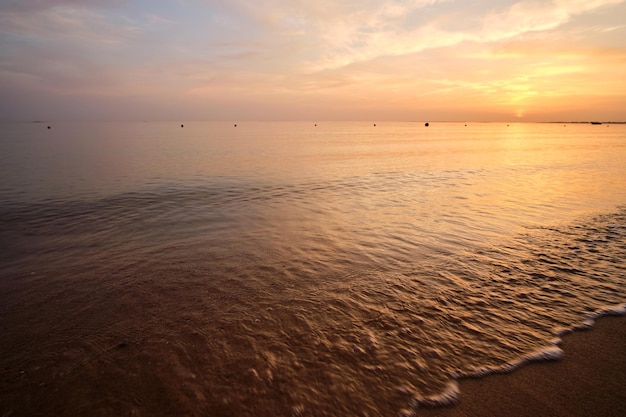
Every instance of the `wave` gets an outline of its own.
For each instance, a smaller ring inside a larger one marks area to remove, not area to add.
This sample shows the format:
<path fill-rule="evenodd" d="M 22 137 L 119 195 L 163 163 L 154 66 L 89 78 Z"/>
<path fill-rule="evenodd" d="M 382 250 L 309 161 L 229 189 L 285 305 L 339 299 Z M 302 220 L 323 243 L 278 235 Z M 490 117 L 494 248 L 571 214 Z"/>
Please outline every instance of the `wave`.
<path fill-rule="evenodd" d="M 8 329 L 22 350 L 13 359 L 31 355 L 32 373 L 51 362 L 67 368 L 69 377 L 79 381 L 86 366 L 93 376 L 106 371 L 123 380 L 123 368 L 135 366 L 147 379 L 164 381 L 165 391 L 190 403 L 189 391 L 213 406 L 225 400 L 236 414 L 252 414 L 249 398 L 261 398 L 272 412 L 315 409 L 322 415 L 353 414 L 367 409 L 374 416 L 394 409 L 450 404 L 461 398 L 457 379 L 511 371 L 531 361 L 559 359 L 558 337 L 605 314 L 625 314 L 623 260 L 626 256 L 626 206 L 609 213 L 584 216 L 574 222 L 521 228 L 511 232 L 488 232 L 505 224 L 493 219 L 483 227 L 480 222 L 498 211 L 475 214 L 471 207 L 428 203 L 438 199 L 415 191 L 417 176 L 389 173 L 331 182 L 216 184 L 193 187 L 166 187 L 126 193 L 88 201 L 51 200 L 37 204 L 3 204 L 0 220 L 3 243 L 3 285 L 13 282 L 6 310 L 33 328 L 11 324 Z M 438 187 L 457 187 L 458 172 L 434 180 Z M 26 298 L 33 309 L 18 309 Z M 428 215 L 424 207 L 444 212 Z M 78 342 L 81 349 L 64 347 Z M 336 404 L 328 398 L 343 398 Z"/>

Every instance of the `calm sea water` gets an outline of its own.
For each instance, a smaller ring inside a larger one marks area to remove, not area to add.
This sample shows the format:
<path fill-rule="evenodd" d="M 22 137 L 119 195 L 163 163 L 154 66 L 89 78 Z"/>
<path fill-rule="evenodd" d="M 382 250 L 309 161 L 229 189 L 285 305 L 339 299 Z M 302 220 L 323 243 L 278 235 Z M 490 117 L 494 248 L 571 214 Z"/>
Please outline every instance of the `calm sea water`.
<path fill-rule="evenodd" d="M 559 357 L 555 340 L 563 331 L 584 325 L 598 313 L 623 311 L 626 298 L 626 125 L 433 123 L 427 129 L 422 123 L 240 123 L 145 123 L 57 123 L 49 130 L 43 124 L 6 124 L 0 126 L 0 408 L 2 416 L 71 415 L 114 416 L 386 416 L 419 414 L 420 407 L 457 399 L 456 378 L 512 369 L 530 359 Z"/>

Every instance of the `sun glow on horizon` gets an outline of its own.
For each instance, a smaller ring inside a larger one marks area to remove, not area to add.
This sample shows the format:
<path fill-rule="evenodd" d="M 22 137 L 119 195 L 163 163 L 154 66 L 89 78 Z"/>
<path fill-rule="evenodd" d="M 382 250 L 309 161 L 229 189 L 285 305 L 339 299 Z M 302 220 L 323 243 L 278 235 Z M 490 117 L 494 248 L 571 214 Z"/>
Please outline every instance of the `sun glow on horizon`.
<path fill-rule="evenodd" d="M 626 0 L 564 1 L 537 2 L 529 0 L 486 1 L 477 6 L 454 0 L 363 0 L 357 8 L 352 2 L 324 0 L 312 3 L 269 0 L 264 3 L 191 0 L 175 5 L 165 2 L 127 2 L 53 0 L 48 2 L 8 2 L 0 5 L 0 98 L 1 114 L 8 119 L 95 119 L 101 118 L 200 119 L 316 119 L 323 118 L 368 119 L 377 114 L 379 119 L 499 120 L 530 119 L 544 121 L 556 119 L 579 120 L 626 120 L 626 27 L 620 17 L 626 15 Z"/>

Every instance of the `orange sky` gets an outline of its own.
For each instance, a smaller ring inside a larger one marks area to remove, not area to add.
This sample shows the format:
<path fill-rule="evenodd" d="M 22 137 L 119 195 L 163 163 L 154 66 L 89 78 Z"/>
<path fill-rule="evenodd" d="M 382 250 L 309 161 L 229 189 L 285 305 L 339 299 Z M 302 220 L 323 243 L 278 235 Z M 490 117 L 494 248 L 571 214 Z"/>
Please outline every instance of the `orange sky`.
<path fill-rule="evenodd" d="M 176 1 L 74 0 L 8 0 L 0 4 L 0 119 L 9 120 L 389 120 L 529 121 L 570 120 L 626 121 L 626 0 L 528 0 L 524 1 L 384 0 L 343 1 L 329 0 L 180 0 Z"/>

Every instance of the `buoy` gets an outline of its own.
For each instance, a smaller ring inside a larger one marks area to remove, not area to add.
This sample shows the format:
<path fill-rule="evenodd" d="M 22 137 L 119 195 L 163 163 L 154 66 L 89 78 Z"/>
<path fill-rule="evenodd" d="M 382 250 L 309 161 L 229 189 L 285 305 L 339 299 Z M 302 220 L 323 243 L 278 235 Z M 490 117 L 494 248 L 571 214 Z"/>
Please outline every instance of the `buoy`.
<path fill-rule="evenodd" d="M 428 127 L 429 125 L 429 124 L 427 121 L 425 124 L 425 127 Z"/>
<path fill-rule="evenodd" d="M 185 125 L 181 124 L 181 128 L 185 127 L 183 126 Z"/>
<path fill-rule="evenodd" d="M 234 124 L 234 127 L 237 127 L 237 124 Z"/>
<path fill-rule="evenodd" d="M 376 127 L 376 124 L 373 124 L 374 127 Z"/>
<path fill-rule="evenodd" d="M 51 129 L 51 126 L 47 126 L 47 129 Z"/>

